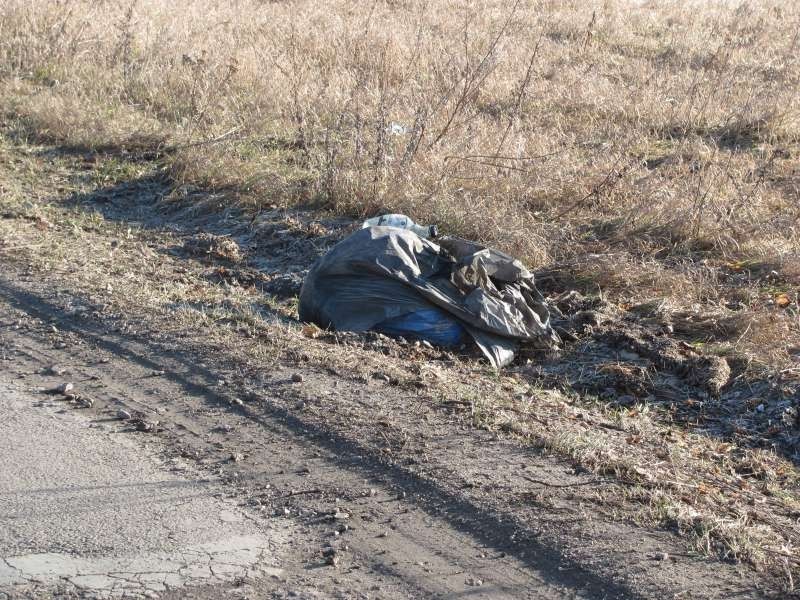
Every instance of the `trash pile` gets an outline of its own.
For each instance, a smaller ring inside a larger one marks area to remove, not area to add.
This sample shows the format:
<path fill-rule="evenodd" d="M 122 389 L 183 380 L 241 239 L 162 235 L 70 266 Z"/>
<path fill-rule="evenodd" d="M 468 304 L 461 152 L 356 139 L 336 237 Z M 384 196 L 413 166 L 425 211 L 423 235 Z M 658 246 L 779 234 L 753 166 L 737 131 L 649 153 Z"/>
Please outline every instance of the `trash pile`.
<path fill-rule="evenodd" d="M 497 368 L 510 364 L 521 341 L 545 348 L 553 347 L 561 341 L 551 326 L 549 312 L 543 297 L 535 287 L 533 275 L 516 259 L 499 251 L 451 235 L 428 240 L 438 234 L 436 228 L 419 226 L 403 215 L 385 215 L 365 223 L 363 228 L 340 242 L 316 262 L 307 275 L 300 292 L 299 315 L 301 321 L 340 331 L 376 331 L 388 335 L 423 340 L 442 346 L 458 346 L 472 339 L 491 363 Z"/>

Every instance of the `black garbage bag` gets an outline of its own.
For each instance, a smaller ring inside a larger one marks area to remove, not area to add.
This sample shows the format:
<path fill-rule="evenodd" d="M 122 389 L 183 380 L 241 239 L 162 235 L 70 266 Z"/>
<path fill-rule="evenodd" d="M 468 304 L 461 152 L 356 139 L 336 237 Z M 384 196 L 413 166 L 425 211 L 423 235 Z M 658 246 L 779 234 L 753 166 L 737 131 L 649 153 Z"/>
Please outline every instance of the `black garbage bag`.
<path fill-rule="evenodd" d="M 458 322 L 496 368 L 511 363 L 520 342 L 531 342 L 540 347 L 553 347 L 560 341 L 550 323 L 549 312 L 542 296 L 535 287 L 533 275 L 517 260 L 503 253 L 460 238 L 446 237 L 433 241 L 421 238 L 411 231 L 392 227 L 375 226 L 359 230 L 339 243 L 315 263 L 304 280 L 300 295 L 299 316 L 302 321 L 341 331 L 387 330 L 397 332 L 397 324 L 415 321 L 408 315 L 421 314 L 417 323 L 430 323 L 433 314 L 450 321 L 439 328 L 439 333 L 453 331 L 452 321 Z M 417 328 L 416 337 L 427 339 L 423 331 Z M 436 343 L 442 337 L 431 336 Z"/>

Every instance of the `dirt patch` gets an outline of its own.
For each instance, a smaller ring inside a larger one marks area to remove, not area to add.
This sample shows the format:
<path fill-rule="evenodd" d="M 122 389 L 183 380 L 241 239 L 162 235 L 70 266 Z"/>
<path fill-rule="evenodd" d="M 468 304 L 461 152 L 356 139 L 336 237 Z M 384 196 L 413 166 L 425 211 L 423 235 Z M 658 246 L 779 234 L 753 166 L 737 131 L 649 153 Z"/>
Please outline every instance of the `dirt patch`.
<path fill-rule="evenodd" d="M 237 263 L 242 260 L 242 253 L 238 244 L 232 239 L 228 237 L 215 235 L 203 232 L 195 235 L 185 240 L 183 246 L 184 250 L 191 255 L 206 258 L 214 258 Z"/>

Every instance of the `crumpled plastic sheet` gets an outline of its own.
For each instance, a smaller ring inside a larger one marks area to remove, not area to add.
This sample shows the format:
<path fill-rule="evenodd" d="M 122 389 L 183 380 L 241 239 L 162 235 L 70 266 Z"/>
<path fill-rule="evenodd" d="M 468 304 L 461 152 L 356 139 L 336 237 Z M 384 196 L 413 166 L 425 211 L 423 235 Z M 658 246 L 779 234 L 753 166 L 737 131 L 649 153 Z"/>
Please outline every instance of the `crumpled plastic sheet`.
<path fill-rule="evenodd" d="M 455 237 L 440 238 L 434 241 L 421 238 L 411 231 L 392 227 L 376 226 L 359 230 L 340 242 L 316 262 L 304 280 L 300 295 L 299 316 L 302 321 L 315 323 L 322 327 L 343 331 L 368 331 L 388 320 L 437 307 L 457 319 L 492 364 L 499 368 L 512 362 L 520 342 L 532 343 L 540 347 L 554 347 L 560 340 L 551 325 L 547 305 L 534 284 L 534 277 L 520 261 L 504 253 Z"/>

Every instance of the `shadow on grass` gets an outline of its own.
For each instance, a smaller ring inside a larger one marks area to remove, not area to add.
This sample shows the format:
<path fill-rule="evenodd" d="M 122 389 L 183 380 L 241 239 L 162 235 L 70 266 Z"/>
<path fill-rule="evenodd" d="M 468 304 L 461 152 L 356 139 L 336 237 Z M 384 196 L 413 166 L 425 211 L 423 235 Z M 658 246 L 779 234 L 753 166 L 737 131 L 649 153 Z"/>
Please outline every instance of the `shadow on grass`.
<path fill-rule="evenodd" d="M 51 147 L 40 150 L 38 154 L 44 156 L 76 157 L 86 159 L 107 158 L 116 158 L 131 162 L 148 162 L 162 158 L 175 151 L 174 147 L 168 145 L 163 136 L 143 134 L 136 134 L 114 143 L 67 143 L 60 137 L 42 132 L 39 128 L 18 123 L 16 127 L 12 127 L 5 130 L 5 135 L 13 142 L 19 144 L 31 144 L 46 145 Z"/>

